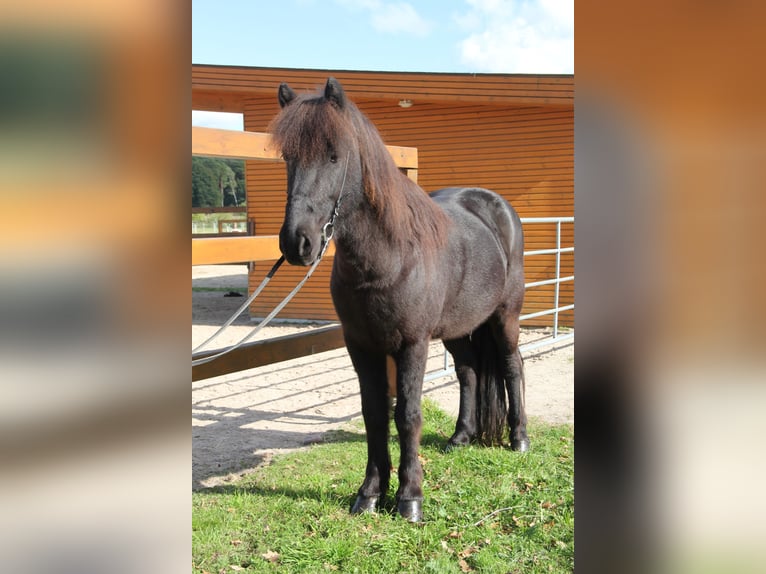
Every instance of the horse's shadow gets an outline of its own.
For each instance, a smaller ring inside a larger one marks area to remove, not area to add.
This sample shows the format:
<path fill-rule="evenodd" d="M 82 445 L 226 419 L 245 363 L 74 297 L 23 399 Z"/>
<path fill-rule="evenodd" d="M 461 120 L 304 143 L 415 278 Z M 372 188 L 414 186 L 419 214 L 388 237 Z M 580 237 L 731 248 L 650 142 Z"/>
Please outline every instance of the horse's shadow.
<path fill-rule="evenodd" d="M 192 489 L 218 492 L 227 488 L 236 489 L 236 485 L 209 486 L 205 483 L 211 478 L 256 468 L 269 462 L 274 445 L 290 445 L 300 447 L 329 443 L 366 444 L 365 431 L 331 430 L 318 434 L 313 428 L 315 417 L 306 417 L 306 431 L 273 430 L 246 428 L 249 424 L 257 421 L 276 420 L 284 414 L 247 408 L 243 409 L 223 408 L 204 415 L 195 414 L 195 418 L 204 420 L 205 426 L 193 426 L 192 455 Z M 446 451 L 447 437 L 440 433 L 430 432 L 422 435 L 421 446 L 430 447 L 442 452 Z M 225 451 L 216 449 L 215 445 L 220 443 L 225 438 L 243 445 L 233 460 L 229 454 L 231 445 Z M 340 424 L 346 423 L 359 416 L 355 414 L 332 420 Z M 392 435 L 392 440 L 396 443 L 396 435 Z M 397 464 L 397 454 L 392 463 Z M 293 413 L 290 417 L 294 419 L 298 416 Z"/>
<path fill-rule="evenodd" d="M 365 442 L 364 434 L 357 435 L 340 431 L 316 432 L 317 422 L 341 425 L 357 417 L 358 413 L 340 417 L 321 417 L 312 414 L 286 413 L 251 408 L 207 407 L 201 412 L 195 412 L 193 416 L 200 424 L 193 426 L 192 443 L 192 490 L 210 489 L 206 482 L 211 478 L 253 469 L 268 462 L 274 452 L 286 448 L 298 448 L 324 442 L 329 435 L 335 440 Z M 305 430 L 248 428 L 250 424 L 282 419 L 287 414 L 291 418 L 291 427 L 305 425 Z"/>
<path fill-rule="evenodd" d="M 285 386 L 285 393 L 277 397 L 261 393 L 251 383 L 241 388 L 238 384 L 249 376 L 210 383 L 225 385 L 223 389 L 230 392 L 217 393 L 212 397 L 193 399 L 192 456 L 192 490 L 210 489 L 212 483 L 230 480 L 227 475 L 237 475 L 267 463 L 273 454 L 287 448 L 296 448 L 329 441 L 362 442 L 366 440 L 363 428 L 357 433 L 335 430 L 362 416 L 359 405 L 353 402 L 359 393 L 356 389 L 336 388 L 356 379 L 354 375 L 348 372 L 351 367 L 317 364 L 315 375 L 327 375 L 331 381 L 311 385 L 310 390 L 326 392 L 328 397 L 323 400 L 297 403 L 291 401 L 309 389 L 300 387 L 306 376 L 291 374 L 291 368 L 278 369 L 281 375 L 280 383 Z M 343 410 L 341 415 L 320 414 L 326 404 L 339 401 L 349 401 L 349 408 Z M 422 445 L 443 448 L 446 444 L 446 437 L 426 432 L 422 438 Z M 239 400 L 248 392 L 253 398 L 238 406 L 224 404 L 230 400 Z M 397 436 L 395 426 L 391 423 L 391 436 L 395 443 Z M 289 420 L 289 430 L 284 424 Z"/>

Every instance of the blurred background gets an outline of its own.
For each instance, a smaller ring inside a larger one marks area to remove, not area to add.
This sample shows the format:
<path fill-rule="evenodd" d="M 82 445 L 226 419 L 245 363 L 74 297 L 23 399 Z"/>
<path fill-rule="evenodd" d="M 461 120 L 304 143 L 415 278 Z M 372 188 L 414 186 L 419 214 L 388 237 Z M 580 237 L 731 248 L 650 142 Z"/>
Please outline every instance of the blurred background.
<path fill-rule="evenodd" d="M 2 3 L 0 26 L 0 497 L 3 569 L 16 572 L 189 571 L 190 561 L 189 307 L 188 242 L 190 6 L 181 2 L 53 2 Z M 742 1 L 607 3 L 579 0 L 575 11 L 577 319 L 576 418 L 576 559 L 582 572 L 759 572 L 764 570 L 763 477 L 765 422 L 763 226 L 766 114 L 763 104 L 764 3 Z"/>
<path fill-rule="evenodd" d="M 576 529 L 578 569 L 588 572 L 757 572 L 765 568 L 762 481 L 765 464 L 763 447 L 766 380 L 763 232 L 759 221 L 765 205 L 766 111 L 763 106 L 764 77 L 756 70 L 766 47 L 762 40 L 765 5 L 755 2 L 648 2 L 610 5 L 580 0 L 575 12 L 575 170 L 577 269 L 576 417 L 578 430 L 576 456 Z"/>
<path fill-rule="evenodd" d="M 2 569 L 17 572 L 111 572 L 188 571 L 190 562 L 190 435 L 188 426 L 189 250 L 188 234 L 190 9 L 184 2 L 56 2 L 36 0 L 21 3 L 1 1 L 0 9 L 0 509 Z"/>

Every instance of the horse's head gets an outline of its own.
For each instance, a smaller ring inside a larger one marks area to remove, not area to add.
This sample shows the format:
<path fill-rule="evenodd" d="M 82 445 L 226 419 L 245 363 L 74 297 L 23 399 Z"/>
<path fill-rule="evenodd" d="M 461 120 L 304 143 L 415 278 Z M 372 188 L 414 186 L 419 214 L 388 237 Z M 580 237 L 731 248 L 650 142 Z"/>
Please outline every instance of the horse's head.
<path fill-rule="evenodd" d="M 281 251 L 289 263 L 296 265 L 309 265 L 316 261 L 326 240 L 326 228 L 339 204 L 339 198 L 346 200 L 350 190 L 359 188 L 359 155 L 353 135 L 354 131 L 347 112 L 352 103 L 347 100 L 340 84 L 333 78 L 329 78 L 322 94 L 297 96 L 287 84 L 280 84 L 278 98 L 282 110 L 269 127 L 286 163 L 287 175 L 287 201 L 284 221 L 279 235 Z"/>

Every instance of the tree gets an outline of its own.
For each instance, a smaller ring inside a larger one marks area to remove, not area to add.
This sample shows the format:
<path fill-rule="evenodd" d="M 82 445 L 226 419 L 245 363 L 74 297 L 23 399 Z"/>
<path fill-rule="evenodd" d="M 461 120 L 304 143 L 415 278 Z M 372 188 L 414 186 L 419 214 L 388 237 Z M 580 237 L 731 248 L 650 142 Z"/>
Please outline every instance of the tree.
<path fill-rule="evenodd" d="M 217 191 L 216 178 L 215 173 L 211 169 L 208 158 L 192 157 L 192 207 L 211 207 L 220 205 L 219 197 Z"/>
<path fill-rule="evenodd" d="M 192 207 L 205 207 L 236 206 L 243 205 L 245 201 L 244 170 L 244 162 L 240 160 L 233 160 L 192 156 Z"/>
<path fill-rule="evenodd" d="M 235 195 L 237 205 L 244 205 L 246 200 L 245 175 L 245 164 L 244 160 L 232 159 L 227 159 L 222 160 L 232 169 L 235 175 L 236 184 Z"/>

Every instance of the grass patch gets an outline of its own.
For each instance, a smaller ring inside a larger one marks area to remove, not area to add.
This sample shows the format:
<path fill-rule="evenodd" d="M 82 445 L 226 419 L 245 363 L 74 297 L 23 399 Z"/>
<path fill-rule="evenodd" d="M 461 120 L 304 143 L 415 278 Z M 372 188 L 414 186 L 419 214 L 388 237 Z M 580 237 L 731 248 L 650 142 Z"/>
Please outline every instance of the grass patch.
<path fill-rule="evenodd" d="M 529 428 L 533 448 L 523 455 L 506 449 L 473 446 L 445 453 L 443 448 L 454 427 L 454 421 L 430 401 L 424 400 L 424 426 L 421 453 L 424 470 L 424 525 L 410 525 L 392 513 L 397 482 L 395 472 L 384 510 L 375 515 L 350 516 L 348 510 L 362 479 L 366 461 L 366 445 L 362 428 L 336 432 L 329 441 L 304 451 L 276 458 L 272 463 L 234 484 L 193 493 L 193 568 L 196 573 L 249 572 L 415 572 L 550 573 L 573 572 L 574 557 L 573 432 L 568 425 L 554 426 L 532 421 Z M 398 463 L 399 449 L 392 425 L 391 453 L 394 464 Z"/>

